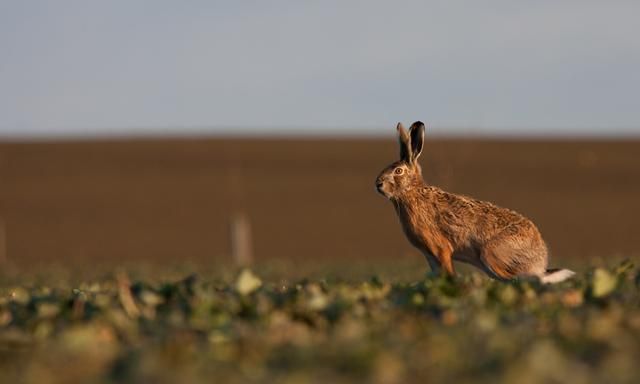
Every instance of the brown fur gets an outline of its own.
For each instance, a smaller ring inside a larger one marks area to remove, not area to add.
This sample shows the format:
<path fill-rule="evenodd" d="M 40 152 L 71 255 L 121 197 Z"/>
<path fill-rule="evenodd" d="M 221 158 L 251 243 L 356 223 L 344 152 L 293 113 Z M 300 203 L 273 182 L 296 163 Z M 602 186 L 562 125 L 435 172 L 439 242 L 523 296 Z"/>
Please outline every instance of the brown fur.
<path fill-rule="evenodd" d="M 547 247 L 535 225 L 528 219 L 517 212 L 465 196 L 450 193 L 424 183 L 418 159 L 423 149 L 424 124 L 417 122 L 411 126 L 409 133 L 398 123 L 401 159 L 391 164 L 381 172 L 376 181 L 376 189 L 392 202 L 400 220 L 403 230 L 411 244 L 421 251 L 434 271 L 444 270 L 449 275 L 455 275 L 453 260 L 464 262 L 479 268 L 494 278 L 506 280 L 521 276 L 531 276 L 544 277 L 547 272 L 548 254 Z"/>

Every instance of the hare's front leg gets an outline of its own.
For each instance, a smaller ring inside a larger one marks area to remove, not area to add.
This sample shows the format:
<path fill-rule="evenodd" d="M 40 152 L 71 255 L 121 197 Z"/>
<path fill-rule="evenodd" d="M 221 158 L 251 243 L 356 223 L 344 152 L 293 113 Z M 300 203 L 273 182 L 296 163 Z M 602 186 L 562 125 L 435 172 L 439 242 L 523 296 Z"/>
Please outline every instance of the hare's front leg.
<path fill-rule="evenodd" d="M 434 273 L 440 273 L 442 268 L 446 273 L 447 275 L 454 276 L 455 272 L 452 256 L 453 254 L 453 249 L 448 241 L 427 241 L 426 247 L 422 249 L 423 252 L 431 268 Z"/>
<path fill-rule="evenodd" d="M 438 251 L 436 256 L 447 275 L 451 276 L 455 276 L 455 271 L 453 266 L 452 251 L 450 248 L 443 248 Z"/>
<path fill-rule="evenodd" d="M 431 252 L 427 251 L 423 251 L 423 255 L 424 255 L 430 267 L 431 271 L 435 274 L 440 274 L 441 270 L 441 266 L 438 260 Z"/>

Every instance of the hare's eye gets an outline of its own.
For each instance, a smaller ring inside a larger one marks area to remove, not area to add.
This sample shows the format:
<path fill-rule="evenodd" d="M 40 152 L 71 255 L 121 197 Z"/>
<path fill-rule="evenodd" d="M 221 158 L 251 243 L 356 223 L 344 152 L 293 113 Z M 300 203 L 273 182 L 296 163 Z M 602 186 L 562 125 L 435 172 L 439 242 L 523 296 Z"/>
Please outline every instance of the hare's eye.
<path fill-rule="evenodd" d="M 395 168 L 394 173 L 398 175 L 400 175 L 404 172 L 403 168 L 399 167 L 397 168 Z"/>

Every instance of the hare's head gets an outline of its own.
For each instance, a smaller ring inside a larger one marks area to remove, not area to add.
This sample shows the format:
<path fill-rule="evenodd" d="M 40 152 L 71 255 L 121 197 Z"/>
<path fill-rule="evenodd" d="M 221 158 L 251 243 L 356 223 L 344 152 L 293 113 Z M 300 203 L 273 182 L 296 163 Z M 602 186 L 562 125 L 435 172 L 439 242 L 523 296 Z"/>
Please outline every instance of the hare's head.
<path fill-rule="evenodd" d="M 400 159 L 386 167 L 379 175 L 376 180 L 376 188 L 378 192 L 389 199 L 397 198 L 401 194 L 423 183 L 421 169 L 418 160 L 423 148 L 425 126 L 422 122 L 418 121 L 411 125 L 408 134 L 400 122 L 397 127 L 400 149 Z"/>

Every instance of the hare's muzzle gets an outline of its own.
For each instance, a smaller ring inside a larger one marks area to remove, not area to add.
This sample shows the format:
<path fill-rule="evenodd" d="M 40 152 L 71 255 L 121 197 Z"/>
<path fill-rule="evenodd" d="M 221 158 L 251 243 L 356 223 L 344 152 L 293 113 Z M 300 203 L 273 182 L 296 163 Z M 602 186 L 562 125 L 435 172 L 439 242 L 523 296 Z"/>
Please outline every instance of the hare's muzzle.
<path fill-rule="evenodd" d="M 383 189 L 384 185 L 382 181 L 380 180 L 376 180 L 376 188 L 377 192 L 384 195 L 384 193 Z"/>

